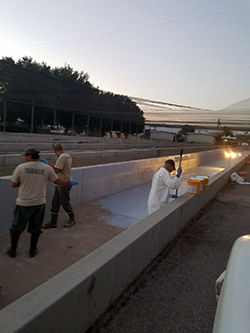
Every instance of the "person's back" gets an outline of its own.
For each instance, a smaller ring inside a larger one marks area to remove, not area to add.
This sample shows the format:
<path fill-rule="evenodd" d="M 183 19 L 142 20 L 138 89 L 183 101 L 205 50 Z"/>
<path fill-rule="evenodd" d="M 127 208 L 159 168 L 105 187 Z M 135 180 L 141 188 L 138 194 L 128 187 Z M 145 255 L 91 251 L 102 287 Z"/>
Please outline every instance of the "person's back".
<path fill-rule="evenodd" d="M 23 163 L 17 166 L 12 176 L 12 182 L 19 184 L 18 191 L 18 196 L 16 200 L 16 204 L 22 206 L 31 206 L 38 205 L 42 204 L 46 202 L 46 187 L 47 181 L 53 182 L 56 179 L 54 173 L 49 166 L 45 165 L 39 161 L 28 161 L 30 162 Z"/>
<path fill-rule="evenodd" d="M 14 171 L 11 179 L 13 188 L 18 188 L 18 196 L 16 200 L 16 205 L 14 211 L 14 215 L 11 228 L 10 227 L 11 245 L 7 250 L 7 254 L 12 257 L 16 257 L 16 250 L 20 235 L 25 229 L 28 223 L 28 231 L 31 235 L 29 255 L 32 257 L 38 252 L 36 246 L 40 235 L 45 211 L 46 193 L 46 185 L 47 181 L 55 182 L 59 179 L 51 168 L 42 164 L 39 160 L 39 152 L 33 147 L 27 147 L 24 152 L 24 158 L 26 162 L 17 166 Z"/>

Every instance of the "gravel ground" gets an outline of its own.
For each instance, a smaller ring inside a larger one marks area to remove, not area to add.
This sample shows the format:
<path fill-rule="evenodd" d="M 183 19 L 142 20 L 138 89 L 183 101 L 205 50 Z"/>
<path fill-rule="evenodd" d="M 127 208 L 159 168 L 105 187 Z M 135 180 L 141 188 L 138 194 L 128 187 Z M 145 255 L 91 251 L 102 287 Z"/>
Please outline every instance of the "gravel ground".
<path fill-rule="evenodd" d="M 134 282 L 114 304 L 99 319 L 86 333 L 94 333 L 181 333 L 212 332 L 213 323 L 216 309 L 215 288 L 215 281 L 226 268 L 227 263 L 234 241 L 239 237 L 245 234 L 250 234 L 250 225 L 249 221 L 250 213 L 249 197 L 250 193 L 250 185 L 241 185 L 228 183 L 224 189 L 194 218 L 190 222 L 185 228 L 163 251 Z M 250 174 L 250 166 L 246 165 L 243 169 Z M 250 177 L 246 180 L 250 182 Z"/>

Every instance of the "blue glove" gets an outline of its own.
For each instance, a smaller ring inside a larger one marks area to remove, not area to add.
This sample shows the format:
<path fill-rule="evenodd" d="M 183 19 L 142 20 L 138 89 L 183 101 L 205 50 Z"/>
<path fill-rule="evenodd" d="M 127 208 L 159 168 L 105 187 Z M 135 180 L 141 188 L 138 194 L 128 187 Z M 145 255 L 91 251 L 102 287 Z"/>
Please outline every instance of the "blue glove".
<path fill-rule="evenodd" d="M 177 175 L 180 176 L 182 172 L 182 168 L 180 166 L 177 170 Z"/>
<path fill-rule="evenodd" d="M 77 185 L 79 183 L 75 180 L 71 180 L 70 183 L 70 185 L 74 186 L 72 185 Z"/>
<path fill-rule="evenodd" d="M 178 195 L 172 195 L 171 197 L 175 199 L 178 198 Z"/>
<path fill-rule="evenodd" d="M 50 163 L 46 160 L 44 159 L 40 160 L 45 164 L 49 164 Z"/>

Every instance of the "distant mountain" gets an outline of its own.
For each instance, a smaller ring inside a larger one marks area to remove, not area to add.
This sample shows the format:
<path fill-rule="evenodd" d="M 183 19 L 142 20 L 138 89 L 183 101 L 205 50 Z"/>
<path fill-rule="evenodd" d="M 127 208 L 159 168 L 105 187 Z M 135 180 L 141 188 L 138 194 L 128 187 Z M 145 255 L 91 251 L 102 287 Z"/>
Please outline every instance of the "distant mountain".
<path fill-rule="evenodd" d="M 229 106 L 222 110 L 220 111 L 242 111 L 250 113 L 250 98 L 243 100 L 233 104 Z"/>

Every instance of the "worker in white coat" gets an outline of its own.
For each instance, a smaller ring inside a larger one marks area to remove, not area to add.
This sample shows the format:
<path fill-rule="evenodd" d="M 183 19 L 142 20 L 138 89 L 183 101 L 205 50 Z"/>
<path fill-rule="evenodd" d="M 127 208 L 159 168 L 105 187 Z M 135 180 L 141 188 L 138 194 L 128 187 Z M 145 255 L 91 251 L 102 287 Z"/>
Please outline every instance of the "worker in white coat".
<path fill-rule="evenodd" d="M 175 170 L 175 162 L 170 159 L 165 161 L 164 167 L 160 168 L 158 172 L 154 174 L 151 188 L 148 199 L 148 213 L 149 215 L 162 207 L 160 206 L 166 205 L 169 201 L 170 193 L 170 189 L 178 189 L 181 183 L 180 176 L 182 172 L 182 167 L 178 167 L 176 177 L 172 177 L 171 174 L 172 171 Z M 176 198 L 176 195 L 172 196 Z"/>

